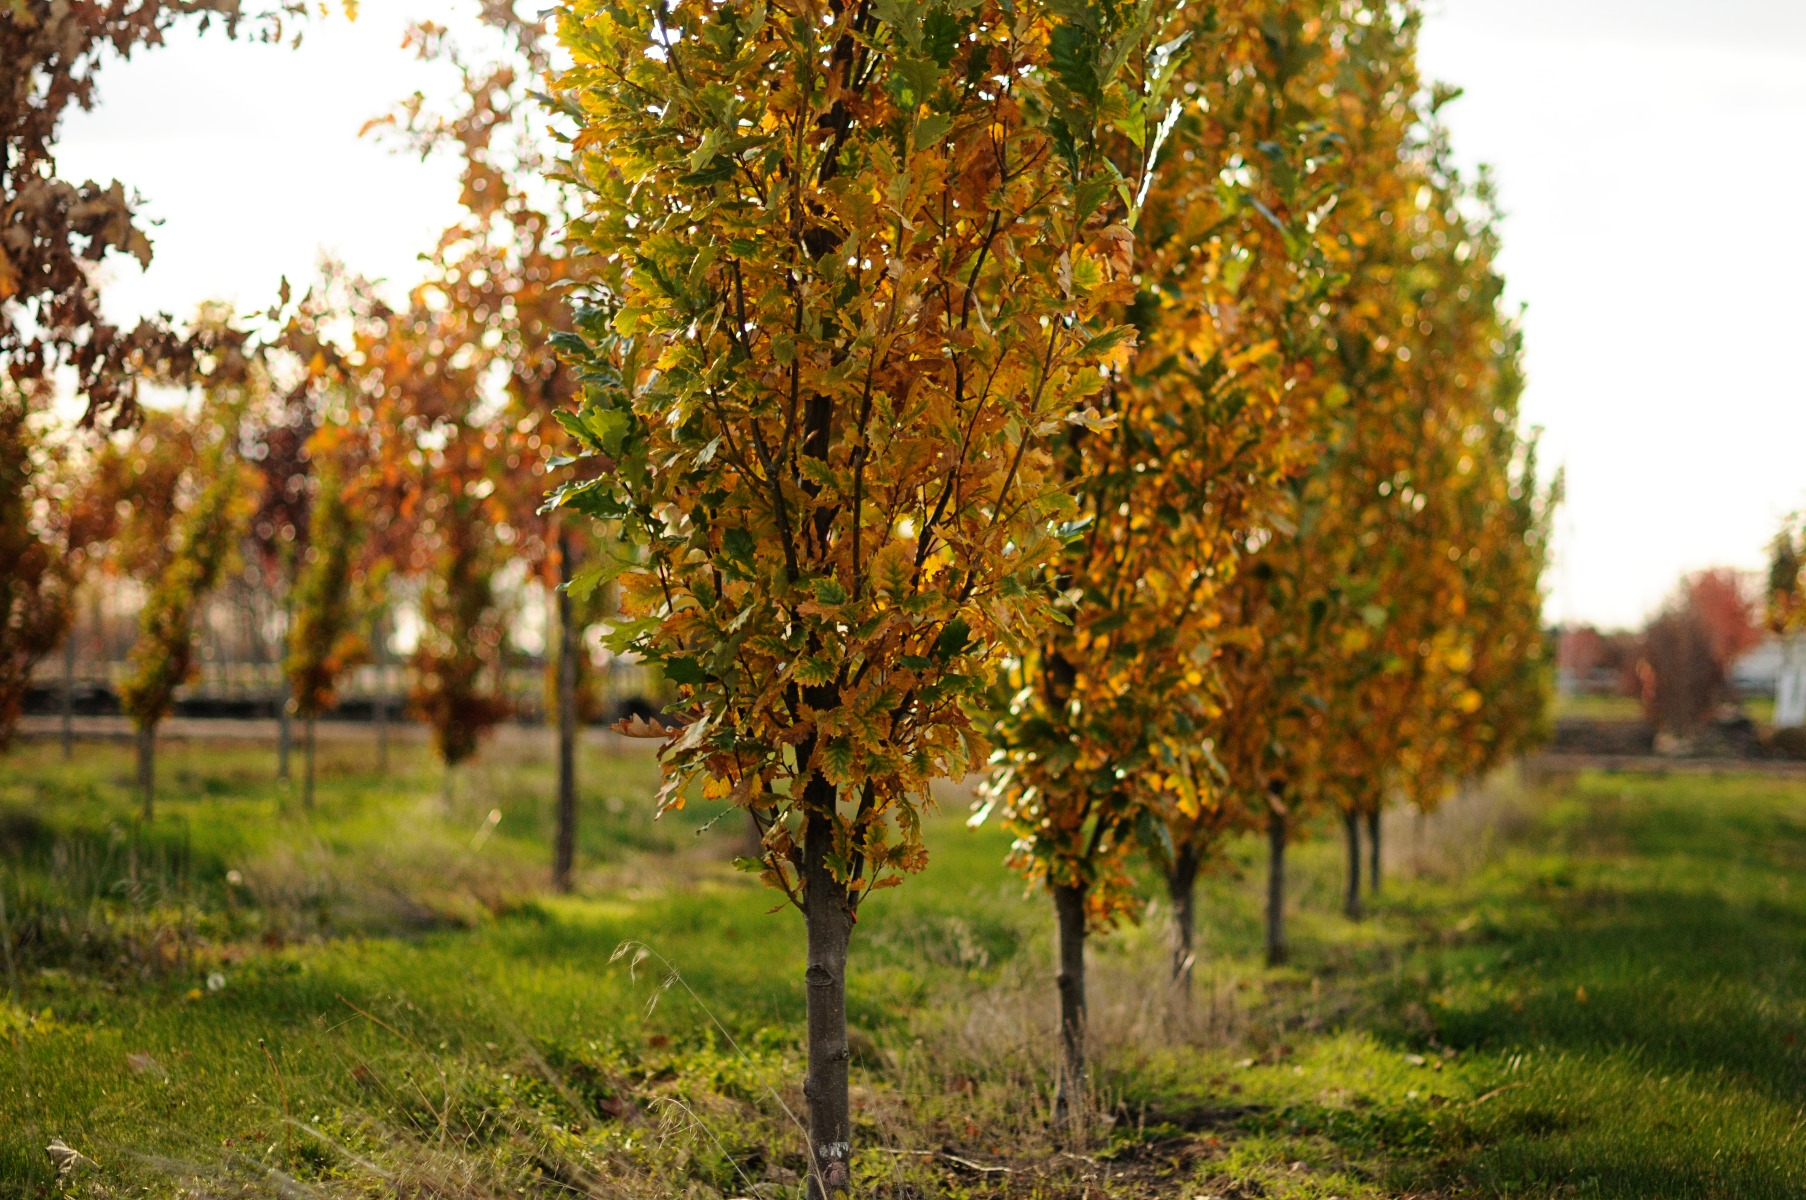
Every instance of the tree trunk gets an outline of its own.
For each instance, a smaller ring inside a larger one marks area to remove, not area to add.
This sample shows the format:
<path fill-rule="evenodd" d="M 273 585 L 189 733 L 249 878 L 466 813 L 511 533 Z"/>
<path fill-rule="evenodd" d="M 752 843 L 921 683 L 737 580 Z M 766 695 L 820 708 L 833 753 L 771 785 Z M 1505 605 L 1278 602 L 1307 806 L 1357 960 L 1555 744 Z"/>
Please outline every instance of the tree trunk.
<path fill-rule="evenodd" d="M 1376 806 L 1367 816 L 1367 821 L 1369 840 L 1369 887 L 1372 894 L 1376 895 L 1380 892 L 1381 878 L 1381 810 Z"/>
<path fill-rule="evenodd" d="M 1344 899 L 1344 913 L 1349 919 L 1358 920 L 1362 917 L 1361 887 L 1360 832 L 1361 814 L 1352 808 L 1343 812 L 1347 872 Z"/>
<path fill-rule="evenodd" d="M 63 756 L 65 763 L 73 760 L 73 728 L 75 645 L 75 623 L 72 617 L 64 646 L 62 712 L 62 727 L 61 731 Z"/>
<path fill-rule="evenodd" d="M 1285 963 L 1287 956 L 1284 926 L 1284 901 L 1285 889 L 1284 866 L 1287 831 L 1287 820 L 1283 807 L 1275 801 L 1270 811 L 1268 826 L 1269 854 L 1269 867 L 1266 924 L 1266 951 L 1268 964 L 1276 966 Z"/>
<path fill-rule="evenodd" d="M 304 765 L 303 802 L 304 810 L 311 812 L 314 806 L 316 768 L 316 717 L 310 713 L 304 720 Z"/>
<path fill-rule="evenodd" d="M 377 767 L 379 774 L 386 775 L 389 770 L 389 739 L 387 697 L 387 613 L 384 609 L 378 616 L 375 624 L 373 653 L 376 686 L 374 702 L 374 714 L 376 726 L 377 758 Z"/>
<path fill-rule="evenodd" d="M 1167 886 L 1173 910 L 1171 977 L 1175 988 L 1186 1000 L 1190 997 L 1194 963 L 1195 901 L 1195 884 L 1200 856 L 1194 848 L 1188 846 L 1179 850 L 1167 875 Z"/>
<path fill-rule="evenodd" d="M 1054 1116 L 1056 1125 L 1064 1125 L 1074 1120 L 1086 1102 L 1088 1086 L 1085 1058 L 1086 1024 L 1085 950 L 1086 934 L 1086 888 L 1082 885 L 1059 885 L 1052 889 L 1058 929 L 1058 973 L 1056 978 L 1060 1003 L 1061 1070 L 1056 1093 Z"/>
<path fill-rule="evenodd" d="M 846 967 L 852 923 L 844 885 L 834 879 L 827 861 L 833 849 L 832 815 L 837 801 L 837 789 L 818 773 L 811 776 L 806 787 L 806 806 L 810 812 L 804 833 L 803 896 L 807 935 L 806 999 L 807 1003 L 807 1074 L 804 1088 L 812 1166 L 808 1194 L 816 1200 L 848 1189 L 850 1145 L 849 1052 L 845 1013 Z"/>
<path fill-rule="evenodd" d="M 554 888 L 561 892 L 570 892 L 576 849 L 577 821 L 576 751 L 578 731 L 578 658 L 581 632 L 575 619 L 573 598 L 562 586 L 557 595 L 559 646 L 557 689 L 558 719 L 558 767 L 555 856 L 553 874 Z M 574 573 L 573 549 L 569 535 L 561 530 L 559 538 L 560 582 L 568 586 Z"/>
<path fill-rule="evenodd" d="M 290 763 L 293 739 L 287 694 L 283 694 L 279 697 L 278 718 L 278 779 L 286 784 L 291 778 Z"/>
<path fill-rule="evenodd" d="M 141 801 L 143 818 L 147 823 L 154 818 L 154 775 L 155 729 L 153 725 L 141 724 L 137 730 L 137 775 Z"/>

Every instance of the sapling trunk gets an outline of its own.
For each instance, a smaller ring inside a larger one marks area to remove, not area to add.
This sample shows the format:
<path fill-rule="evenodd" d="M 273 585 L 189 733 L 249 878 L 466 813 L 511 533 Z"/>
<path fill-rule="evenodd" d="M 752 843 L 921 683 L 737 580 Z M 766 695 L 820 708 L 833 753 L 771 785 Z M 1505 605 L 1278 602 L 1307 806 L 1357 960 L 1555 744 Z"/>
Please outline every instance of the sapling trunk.
<path fill-rule="evenodd" d="M 846 1023 L 846 967 L 852 922 L 844 884 L 834 878 L 828 861 L 833 850 L 832 816 L 837 798 L 836 788 L 818 773 L 806 785 L 807 806 L 812 814 L 804 830 L 802 877 L 807 940 L 806 999 L 807 1021 L 807 1073 L 804 1088 L 811 1159 L 809 1193 L 813 1200 L 819 1200 L 848 1188 L 850 1147 L 849 1051 Z"/>
<path fill-rule="evenodd" d="M 1086 938 L 1086 886 L 1080 885 L 1056 885 L 1052 890 L 1057 919 L 1058 963 L 1057 985 L 1060 1002 L 1061 1070 L 1056 1093 L 1054 1116 L 1056 1124 L 1063 1125 L 1073 1120 L 1086 1102 L 1088 1086 L 1085 1056 L 1086 1020 L 1087 1016 L 1084 955 Z"/>
<path fill-rule="evenodd" d="M 1377 805 L 1367 816 L 1369 847 L 1369 890 L 1375 895 L 1379 894 L 1381 883 L 1381 813 Z"/>
<path fill-rule="evenodd" d="M 1276 803 L 1270 808 L 1268 824 L 1269 865 L 1266 922 L 1266 954 L 1269 965 L 1280 965 L 1286 961 L 1287 953 L 1284 925 L 1284 906 L 1285 886 L 1284 869 L 1287 834 L 1287 819 L 1283 808 Z"/>
<path fill-rule="evenodd" d="M 137 778 L 140 793 L 143 819 L 148 822 L 154 818 L 154 775 L 155 729 L 152 724 L 140 724 L 137 729 Z"/>
<path fill-rule="evenodd" d="M 574 602 L 567 589 L 561 588 L 557 594 L 557 616 L 560 634 L 557 685 L 558 725 L 558 770 L 553 882 L 556 891 L 567 892 L 571 889 L 576 848 L 577 820 L 576 769 L 578 669 L 580 634 L 574 615 Z M 568 586 L 572 575 L 572 549 L 569 537 L 561 533 L 559 540 L 561 582 Z"/>
<path fill-rule="evenodd" d="M 377 766 L 379 774 L 387 775 L 389 768 L 389 740 L 387 694 L 387 619 L 386 612 L 379 616 L 375 624 L 373 653 L 376 688 L 374 703 L 377 749 Z"/>
<path fill-rule="evenodd" d="M 72 761 L 73 756 L 73 712 L 75 649 L 75 630 L 73 618 L 64 645 L 62 705 L 62 747 L 64 762 Z"/>
<path fill-rule="evenodd" d="M 375 700 L 376 737 L 377 747 L 377 769 L 379 774 L 386 775 L 389 769 L 389 735 L 386 697 L 380 690 L 383 685 L 382 672 L 378 671 L 378 694 Z"/>
<path fill-rule="evenodd" d="M 1195 927 L 1195 885 L 1200 855 L 1189 846 L 1178 851 L 1167 873 L 1168 892 L 1173 908 L 1171 978 L 1175 988 L 1186 1000 L 1190 997 L 1195 957 L 1194 945 Z"/>
<path fill-rule="evenodd" d="M 289 782 L 291 776 L 292 730 L 288 698 L 285 694 L 279 701 L 278 714 L 278 779 L 285 783 Z"/>
<path fill-rule="evenodd" d="M 1361 815 L 1357 810 L 1349 809 L 1343 812 L 1347 869 L 1344 897 L 1344 912 L 1349 919 L 1358 919 L 1362 916 L 1360 836 Z"/>
<path fill-rule="evenodd" d="M 303 806 L 305 810 L 311 812 L 314 805 L 316 769 L 316 717 L 311 713 L 304 718 L 304 742 L 303 747 L 304 761 Z"/>

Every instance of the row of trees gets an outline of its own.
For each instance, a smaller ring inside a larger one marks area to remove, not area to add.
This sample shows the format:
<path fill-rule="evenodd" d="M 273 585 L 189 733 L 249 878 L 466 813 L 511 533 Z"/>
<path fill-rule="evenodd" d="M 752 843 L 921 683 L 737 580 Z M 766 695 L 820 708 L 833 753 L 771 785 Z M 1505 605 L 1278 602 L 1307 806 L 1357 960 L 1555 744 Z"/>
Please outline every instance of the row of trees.
<path fill-rule="evenodd" d="M 1537 483 L 1534 448 L 1517 434 L 1519 333 L 1502 308 L 1492 197 L 1456 174 L 1435 112 L 1453 93 L 1419 84 L 1411 9 L 1354 0 L 1249 0 L 1215 5 L 835 3 L 788 8 L 633 0 L 576 0 L 564 14 L 561 102 L 580 119 L 567 167 L 585 208 L 572 233 L 586 258 L 570 351 L 587 473 L 554 493 L 632 550 L 591 569 L 622 589 L 614 643 L 658 663 L 682 693 L 663 726 L 667 807 L 700 795 L 747 808 L 760 831 L 762 878 L 804 913 L 808 944 L 808 1116 L 816 1190 L 844 1185 L 850 1136 L 844 996 L 849 937 L 864 898 L 927 864 L 919 827 L 932 780 L 986 771 L 985 802 L 1017 834 L 1012 862 L 1051 896 L 1058 919 L 1062 1113 L 1084 1095 L 1085 939 L 1142 907 L 1135 858 L 1153 857 L 1178 913 L 1174 979 L 1191 972 L 1195 882 L 1237 830 L 1264 831 L 1271 847 L 1270 957 L 1283 959 L 1284 847 L 1316 813 L 1339 814 L 1349 834 L 1349 910 L 1359 911 L 1359 829 L 1368 828 L 1377 885 L 1379 810 L 1392 799 L 1427 808 L 1534 737 L 1547 706 L 1539 589 L 1553 489 Z"/>
<path fill-rule="evenodd" d="M 1427 808 L 1534 737 L 1545 704 L 1538 592 L 1552 494 L 1517 428 L 1519 336 L 1501 304 L 1491 195 L 1455 173 L 1435 111 L 1452 95 L 1417 80 L 1412 9 L 1374 0 L 1238 0 L 1203 7 L 1099 0 L 762 4 L 573 0 L 559 26 L 570 67 L 550 80 L 550 116 L 526 100 L 549 66 L 542 27 L 485 4 L 499 47 L 470 56 L 433 24 L 417 28 L 417 48 L 458 68 L 463 100 L 447 112 L 415 100 L 391 119 L 411 146 L 461 156 L 465 217 L 434 248 L 427 281 L 398 309 L 346 277 L 277 304 L 259 337 L 207 320 L 137 372 L 204 392 L 190 413 L 151 412 L 115 441 L 46 445 L 39 436 L 50 358 L 13 355 L 1 433 L 24 447 L 0 497 L 31 519 L 0 524 L 7 609 L 0 686 L 11 687 L 62 637 L 73 581 L 102 558 L 150 585 L 130 706 L 152 731 L 188 668 L 195 603 L 237 550 L 259 564 L 290 612 L 288 669 L 300 715 L 321 712 L 399 576 L 423 591 L 416 699 L 448 764 L 467 756 L 500 709 L 482 683 L 502 634 L 493 579 L 504 562 L 561 585 L 559 879 L 570 873 L 580 632 L 604 593 L 619 595 L 611 643 L 655 663 L 680 694 L 664 721 L 634 727 L 665 739 L 663 807 L 701 799 L 744 807 L 760 839 L 756 867 L 806 918 L 809 1136 L 817 1192 L 845 1184 L 851 1139 L 844 987 L 852 932 L 863 900 L 927 865 L 920 824 L 933 780 L 985 775 L 982 808 L 1017 833 L 1012 862 L 1052 898 L 1058 926 L 1062 1114 L 1085 1096 L 1085 940 L 1141 912 L 1145 857 L 1174 901 L 1176 984 L 1192 971 L 1196 883 L 1238 831 L 1261 832 L 1271 848 L 1270 956 L 1284 958 L 1284 849 L 1318 815 L 1339 817 L 1349 837 L 1351 913 L 1360 907 L 1360 831 L 1377 868 L 1380 807 L 1398 800 Z M 127 411 L 116 392 L 90 386 L 91 417 Z M 157 30 L 194 5 L 144 6 Z"/>
<path fill-rule="evenodd" d="M 527 97 L 546 65 L 545 27 L 499 4 L 484 7 L 474 53 L 429 21 L 409 33 L 416 53 L 449 66 L 462 87 L 438 109 L 417 96 L 380 121 L 411 151 L 458 156 L 463 217 L 429 249 L 424 282 L 398 307 L 384 303 L 368 283 L 333 268 L 299 299 L 285 285 L 268 313 L 245 321 L 211 310 L 185 332 L 163 318 L 126 337 L 105 324 L 89 274 L 70 265 L 125 250 L 147 261 L 151 250 L 120 185 L 71 187 L 54 181 L 54 136 L 63 110 L 92 102 L 95 72 L 107 51 L 157 44 L 181 17 L 222 18 L 238 33 L 237 5 L 141 4 L 74 10 L 32 2 L 6 19 L 0 51 L 40 88 L 7 111 L 7 235 L 0 240 L 0 298 L 6 302 L 6 379 L 0 387 L 1 588 L 0 740 L 10 733 L 35 664 L 69 636 L 77 591 L 104 575 L 135 581 L 146 593 L 122 703 L 137 727 L 143 809 L 152 812 L 155 732 L 194 667 L 197 617 L 222 579 L 248 571 L 279 604 L 290 702 L 284 707 L 280 773 L 288 775 L 290 711 L 303 722 L 304 804 L 313 804 L 313 722 L 332 707 L 344 672 L 368 656 L 392 619 L 397 583 L 419 600 L 411 698 L 450 774 L 507 711 L 495 685 L 507 630 L 496 579 L 510 567 L 555 588 L 597 539 L 541 508 L 547 460 L 571 387 L 550 346 L 568 322 L 558 189 L 544 182 L 544 116 Z M 560 597 L 553 704 L 562 736 L 555 880 L 568 887 L 574 860 L 577 716 L 586 706 L 581 635 L 602 610 L 603 592 L 592 586 Z M 51 414 L 60 371 L 86 397 L 85 432 L 57 429 Z M 273 41 L 302 9 L 288 6 L 257 17 L 253 35 Z M 139 406 L 141 382 L 197 397 L 182 405 Z M 33 206 L 47 186 L 64 208 Z"/>

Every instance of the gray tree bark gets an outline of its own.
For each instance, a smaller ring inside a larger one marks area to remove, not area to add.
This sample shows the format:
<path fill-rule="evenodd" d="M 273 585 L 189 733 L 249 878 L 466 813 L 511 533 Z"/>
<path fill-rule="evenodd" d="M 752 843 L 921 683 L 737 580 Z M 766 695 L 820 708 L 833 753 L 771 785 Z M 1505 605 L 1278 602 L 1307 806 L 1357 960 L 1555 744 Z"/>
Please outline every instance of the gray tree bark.
<path fill-rule="evenodd" d="M 387 608 L 383 608 L 377 617 L 373 631 L 373 653 L 376 687 L 374 702 L 377 750 L 377 767 L 379 774 L 387 775 L 389 768 L 389 735 L 387 698 L 388 670 Z"/>
<path fill-rule="evenodd" d="M 1173 985 L 1185 999 L 1190 997 L 1195 959 L 1194 943 L 1195 929 L 1195 885 L 1200 855 L 1188 846 L 1178 850 L 1167 874 L 1168 895 L 1173 907 L 1173 937 L 1171 971 Z"/>
<path fill-rule="evenodd" d="M 73 696 L 76 632 L 73 616 L 65 639 L 64 650 L 61 737 L 64 762 L 73 761 Z"/>
<path fill-rule="evenodd" d="M 1060 1006 L 1061 1071 L 1056 1092 L 1054 1115 L 1056 1124 L 1063 1125 L 1073 1120 L 1087 1101 L 1088 1085 L 1086 1054 L 1087 1005 L 1085 975 L 1086 914 L 1086 888 L 1081 885 L 1059 885 L 1052 889 L 1057 919 L 1058 953 L 1058 972 L 1056 977 Z"/>
<path fill-rule="evenodd" d="M 304 742 L 303 746 L 304 760 L 303 806 L 306 811 L 311 812 L 314 806 L 316 769 L 316 717 L 310 713 L 304 720 Z"/>
<path fill-rule="evenodd" d="M 1381 878 L 1381 810 L 1376 806 L 1374 810 L 1367 814 L 1367 821 L 1369 841 L 1369 886 L 1372 893 L 1376 895 L 1380 892 Z"/>
<path fill-rule="evenodd" d="M 808 1191 L 814 1200 L 820 1200 L 848 1189 L 850 1148 L 849 1050 L 846 1027 L 846 968 L 852 923 L 844 885 L 833 877 L 828 861 L 834 839 L 829 818 L 811 816 L 804 831 L 802 875 L 807 942 L 806 994 L 808 1063 L 804 1089 L 812 1166 Z M 836 788 L 817 772 L 806 784 L 807 806 L 812 813 L 833 814 L 837 798 Z"/>
<path fill-rule="evenodd" d="M 1281 965 L 1287 960 L 1287 950 L 1284 923 L 1285 878 L 1284 871 L 1287 834 L 1287 818 L 1284 808 L 1275 797 L 1271 802 L 1268 825 L 1269 865 L 1266 922 L 1266 954 L 1269 965 Z"/>
<path fill-rule="evenodd" d="M 1362 917 L 1360 837 L 1361 814 L 1352 808 L 1343 812 L 1347 869 L 1344 896 L 1344 913 L 1348 918 L 1358 920 Z"/>
<path fill-rule="evenodd" d="M 154 726 L 142 725 L 137 728 L 137 777 L 141 800 L 143 818 L 147 823 L 154 818 L 154 775 L 155 731 Z"/>

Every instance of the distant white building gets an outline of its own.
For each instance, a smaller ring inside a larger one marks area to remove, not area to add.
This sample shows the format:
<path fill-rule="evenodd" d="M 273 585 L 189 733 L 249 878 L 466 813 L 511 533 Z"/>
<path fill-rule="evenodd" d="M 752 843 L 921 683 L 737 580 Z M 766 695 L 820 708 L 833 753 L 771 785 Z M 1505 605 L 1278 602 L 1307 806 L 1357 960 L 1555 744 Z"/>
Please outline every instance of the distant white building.
<path fill-rule="evenodd" d="M 1775 697 L 1774 728 L 1806 727 L 1806 635 L 1796 635 L 1786 639 L 1771 637 L 1741 656 L 1731 667 L 1731 682 L 1738 695 L 1771 695 Z"/>
<path fill-rule="evenodd" d="M 1806 726 L 1806 635 L 1797 635 L 1778 643 L 1780 650 L 1780 662 L 1776 677 L 1774 726 L 1778 729 Z"/>

